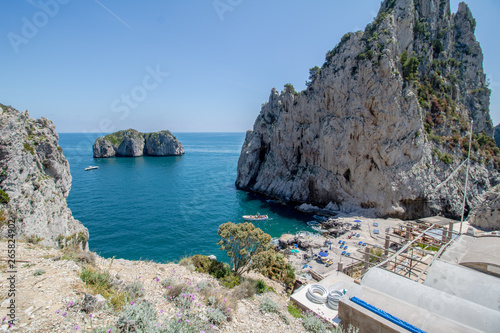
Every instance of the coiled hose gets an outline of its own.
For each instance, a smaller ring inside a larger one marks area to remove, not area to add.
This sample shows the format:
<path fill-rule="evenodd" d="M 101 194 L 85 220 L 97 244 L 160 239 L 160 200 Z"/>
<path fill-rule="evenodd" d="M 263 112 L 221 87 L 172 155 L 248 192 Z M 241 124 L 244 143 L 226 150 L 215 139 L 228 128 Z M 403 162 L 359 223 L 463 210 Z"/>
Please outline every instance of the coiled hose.
<path fill-rule="evenodd" d="M 310 285 L 306 294 L 306 297 L 312 302 L 318 304 L 323 304 L 327 302 L 328 292 L 325 287 L 316 284 L 314 285 Z"/>
<path fill-rule="evenodd" d="M 343 292 L 336 290 L 332 290 L 328 293 L 327 300 L 327 307 L 328 307 L 333 310 L 337 310 L 338 308 L 338 303 L 341 297 L 344 295 Z"/>

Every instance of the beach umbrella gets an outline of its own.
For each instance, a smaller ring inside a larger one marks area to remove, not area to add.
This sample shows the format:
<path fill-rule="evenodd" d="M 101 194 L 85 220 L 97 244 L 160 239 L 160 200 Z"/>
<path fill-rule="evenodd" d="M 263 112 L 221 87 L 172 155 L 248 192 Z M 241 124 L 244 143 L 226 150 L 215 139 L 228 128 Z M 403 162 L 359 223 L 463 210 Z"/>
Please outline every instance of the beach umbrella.
<path fill-rule="evenodd" d="M 362 221 L 358 219 L 357 219 L 355 220 L 354 221 L 354 222 L 359 223 L 363 222 Z"/>
<path fill-rule="evenodd" d="M 323 251 L 322 251 L 317 255 L 324 257 L 328 256 L 328 253 Z"/>

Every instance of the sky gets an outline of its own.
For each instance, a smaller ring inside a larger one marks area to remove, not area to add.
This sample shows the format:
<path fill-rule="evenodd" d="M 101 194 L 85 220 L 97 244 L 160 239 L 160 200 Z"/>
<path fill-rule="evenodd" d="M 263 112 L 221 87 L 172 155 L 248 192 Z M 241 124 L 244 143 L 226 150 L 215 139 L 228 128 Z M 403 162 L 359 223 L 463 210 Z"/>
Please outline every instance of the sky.
<path fill-rule="evenodd" d="M 2 21 L 0 25 L 0 103 L 12 106 L 20 111 L 27 110 L 33 118 L 46 117 L 53 121 L 58 132 L 85 132 L 100 133 L 132 128 L 145 132 L 166 129 L 176 132 L 240 132 L 251 129 L 263 103 L 268 100 L 272 87 L 282 90 L 285 83 L 292 83 L 298 91 L 304 90 L 309 68 L 322 65 L 327 52 L 335 47 L 345 33 L 363 29 L 377 14 L 381 0 L 336 1 L 332 0 L 299 1 L 291 0 L 202 0 L 180 1 L 152 0 L 145 1 L 119 0 L 1 0 Z M 494 125 L 500 123 L 500 46 L 498 42 L 500 5 L 499 0 L 468 0 L 468 4 L 477 21 L 476 36 L 483 50 L 485 71 L 492 90 L 490 112 Z M 456 12 L 459 1 L 451 0 L 452 11 Z"/>

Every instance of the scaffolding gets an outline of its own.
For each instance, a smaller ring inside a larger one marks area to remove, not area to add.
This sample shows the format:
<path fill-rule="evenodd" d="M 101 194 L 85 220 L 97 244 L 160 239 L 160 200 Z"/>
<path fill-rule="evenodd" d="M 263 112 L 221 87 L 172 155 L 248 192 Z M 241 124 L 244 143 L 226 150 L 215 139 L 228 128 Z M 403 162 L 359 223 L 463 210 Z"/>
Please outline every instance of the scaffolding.
<path fill-rule="evenodd" d="M 356 261 L 348 266 L 340 268 L 344 273 L 354 278 L 361 278 L 371 267 L 378 267 L 397 274 L 420 283 L 424 282 L 429 268 L 432 264 L 454 240 L 458 236 L 458 232 L 453 231 L 453 224 L 451 221 L 448 226 L 425 222 L 418 222 L 410 221 L 397 226 L 387 229 L 385 236 L 385 243 L 383 247 L 372 244 L 368 244 L 362 249 L 358 247 L 357 252 L 361 254 L 361 258 L 351 257 Z"/>

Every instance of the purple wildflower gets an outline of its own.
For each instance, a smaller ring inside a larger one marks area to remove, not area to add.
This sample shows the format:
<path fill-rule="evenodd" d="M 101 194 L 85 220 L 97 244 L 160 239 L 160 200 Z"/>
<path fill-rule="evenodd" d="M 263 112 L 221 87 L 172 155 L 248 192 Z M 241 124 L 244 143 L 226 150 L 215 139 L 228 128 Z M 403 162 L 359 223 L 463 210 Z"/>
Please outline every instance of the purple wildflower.
<path fill-rule="evenodd" d="M 133 300 L 130 304 L 130 305 L 134 305 L 134 304 Z"/>
<path fill-rule="evenodd" d="M 77 329 L 78 331 L 80 327 L 78 326 L 80 325 L 76 325 L 72 328 L 76 331 Z"/>
<path fill-rule="evenodd" d="M 64 312 L 60 315 L 65 316 L 67 315 L 67 312 Z"/>

